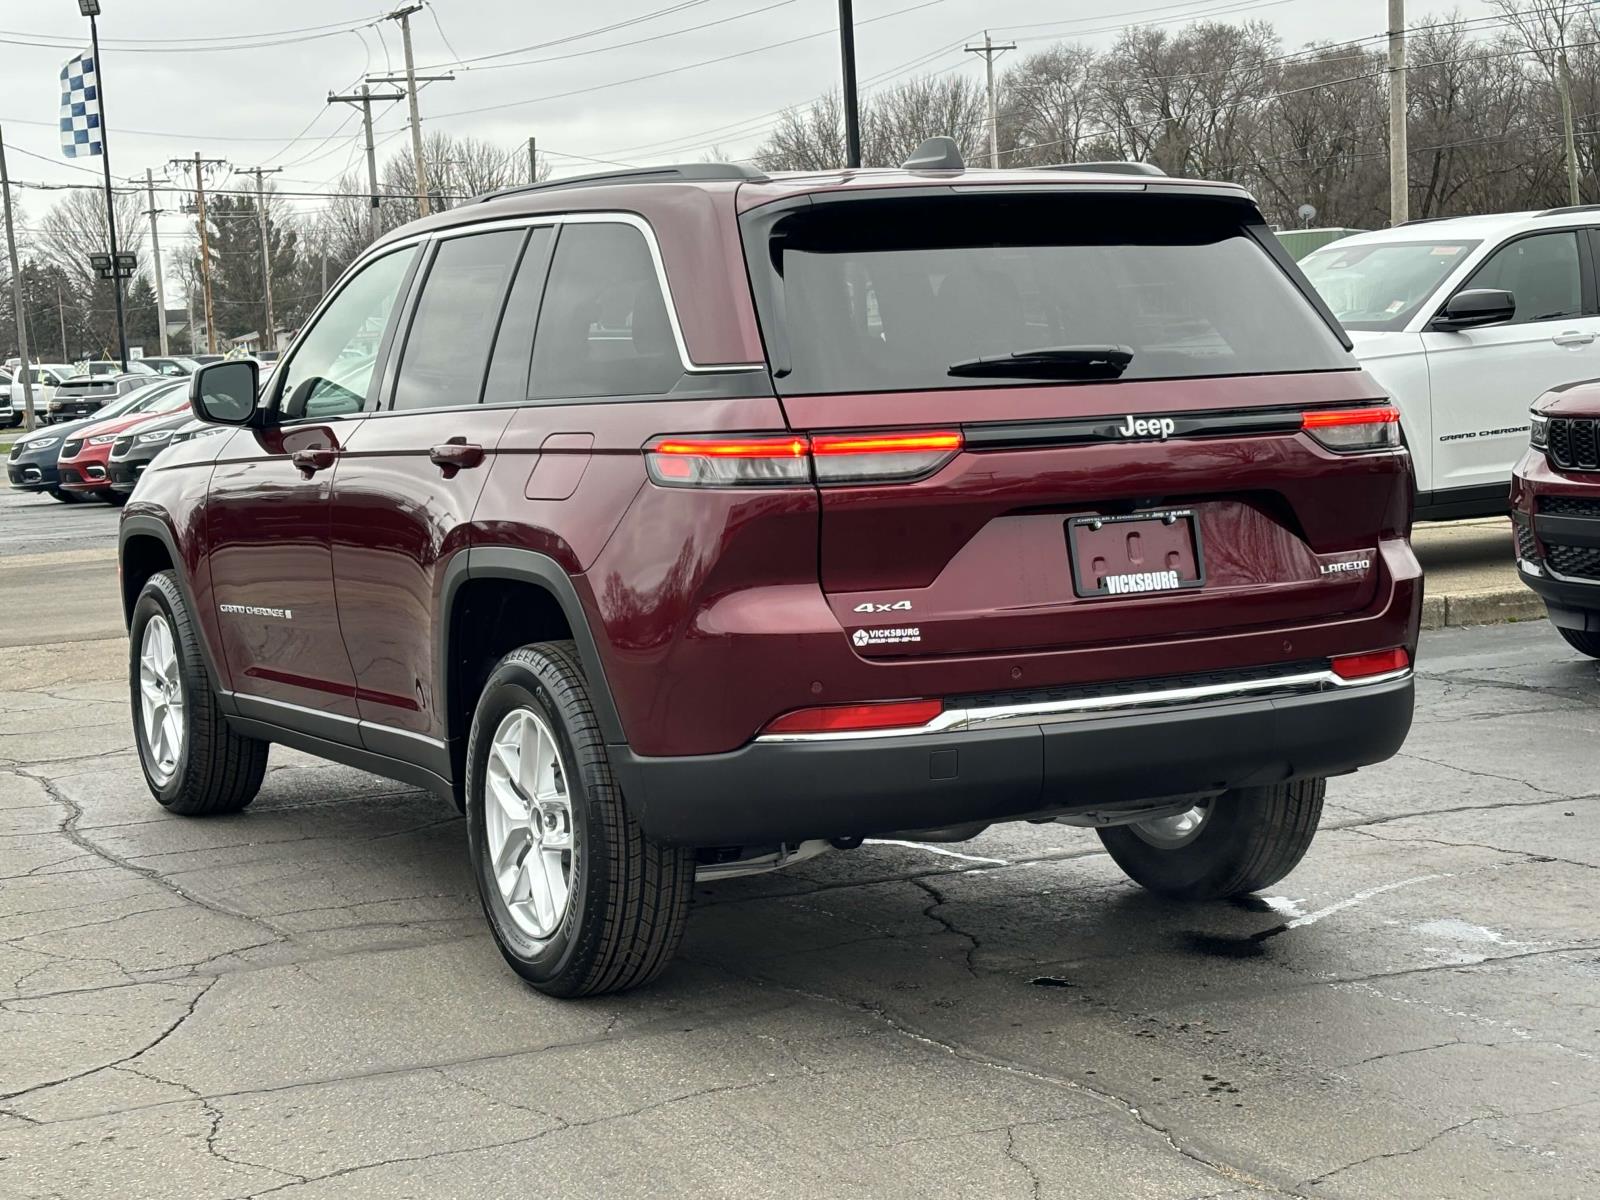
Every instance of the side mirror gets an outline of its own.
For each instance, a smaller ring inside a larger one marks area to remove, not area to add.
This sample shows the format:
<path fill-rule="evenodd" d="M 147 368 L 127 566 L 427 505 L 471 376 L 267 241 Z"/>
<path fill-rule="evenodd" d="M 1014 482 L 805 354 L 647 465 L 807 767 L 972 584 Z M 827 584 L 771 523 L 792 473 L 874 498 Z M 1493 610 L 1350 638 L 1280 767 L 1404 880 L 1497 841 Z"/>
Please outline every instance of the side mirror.
<path fill-rule="evenodd" d="M 1455 293 L 1429 326 L 1435 330 L 1452 331 L 1501 323 L 1511 320 L 1515 316 L 1516 304 L 1513 292 L 1497 289 L 1474 289 Z"/>
<path fill-rule="evenodd" d="M 192 375 L 189 392 L 192 411 L 203 420 L 216 424 L 242 426 L 254 424 L 257 419 L 257 400 L 259 381 L 257 364 L 249 360 L 231 360 L 204 365 Z"/>

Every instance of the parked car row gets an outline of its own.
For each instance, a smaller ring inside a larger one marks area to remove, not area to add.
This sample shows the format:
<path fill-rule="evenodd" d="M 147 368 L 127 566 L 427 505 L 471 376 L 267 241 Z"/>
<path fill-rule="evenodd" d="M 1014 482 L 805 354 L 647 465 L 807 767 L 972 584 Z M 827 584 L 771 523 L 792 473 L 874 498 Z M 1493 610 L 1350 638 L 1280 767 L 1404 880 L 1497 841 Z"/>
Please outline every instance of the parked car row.
<path fill-rule="evenodd" d="M 18 439 L 7 455 L 9 485 L 16 490 L 46 494 L 61 502 L 100 498 L 118 504 L 131 493 L 146 465 L 167 445 L 222 428 L 194 420 L 190 413 L 187 379 L 156 379 L 141 375 L 143 386 L 129 390 L 89 417 L 52 425 Z"/>
<path fill-rule="evenodd" d="M 158 377 L 185 378 L 201 365 L 199 359 L 181 356 L 161 356 L 130 360 L 126 365 L 112 360 L 94 360 L 76 365 L 29 363 L 36 420 L 41 426 L 88 417 L 111 400 Z M 0 371 L 0 428 L 16 427 L 25 421 L 26 403 L 19 365 Z"/>

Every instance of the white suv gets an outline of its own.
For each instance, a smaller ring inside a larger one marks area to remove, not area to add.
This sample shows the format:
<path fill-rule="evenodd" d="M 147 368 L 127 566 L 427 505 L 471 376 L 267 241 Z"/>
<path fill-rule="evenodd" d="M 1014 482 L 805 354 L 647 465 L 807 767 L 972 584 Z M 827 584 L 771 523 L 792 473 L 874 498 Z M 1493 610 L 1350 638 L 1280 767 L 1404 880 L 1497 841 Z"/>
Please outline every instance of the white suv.
<path fill-rule="evenodd" d="M 1348 331 L 1363 367 L 1395 398 L 1416 469 L 1418 519 L 1445 519 L 1506 512 L 1512 468 L 1528 445 L 1529 407 L 1545 390 L 1600 375 L 1600 316 L 1596 280 L 1600 243 L 1600 205 L 1544 211 L 1420 221 L 1340 240 L 1302 259 L 1300 265 Z"/>

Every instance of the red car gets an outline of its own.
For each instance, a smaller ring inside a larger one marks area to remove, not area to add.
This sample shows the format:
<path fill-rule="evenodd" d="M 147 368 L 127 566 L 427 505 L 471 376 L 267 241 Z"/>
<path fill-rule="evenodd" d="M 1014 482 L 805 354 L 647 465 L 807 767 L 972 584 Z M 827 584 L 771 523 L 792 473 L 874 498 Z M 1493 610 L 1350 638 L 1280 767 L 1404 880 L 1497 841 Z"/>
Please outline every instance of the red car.
<path fill-rule="evenodd" d="M 1533 405 L 1530 449 L 1514 471 L 1511 494 L 1513 526 L 1520 578 L 1545 601 L 1550 620 L 1562 637 L 1581 653 L 1600 659 L 1600 383 L 1587 381 L 1552 390 Z"/>
<path fill-rule="evenodd" d="M 57 461 L 59 485 L 65 492 L 121 503 L 121 495 L 113 491 L 108 473 L 108 464 L 113 444 L 119 435 L 148 421 L 187 410 L 190 403 L 188 392 L 182 381 L 165 385 L 165 390 L 134 412 L 75 430 L 63 441 Z"/>
<path fill-rule="evenodd" d="M 1201 901 L 1269 887 L 1297 864 L 1317 829 L 1326 779 L 1383 760 L 1400 748 L 1410 725 L 1422 574 L 1407 542 L 1413 479 L 1394 407 L 1350 355 L 1344 334 L 1238 186 L 1123 173 L 967 170 L 938 142 L 906 168 L 777 177 L 719 164 L 653 169 L 514 189 L 401 228 L 369 249 L 322 304 L 259 393 L 255 363 L 214 363 L 192 377 L 196 413 L 237 430 L 172 447 L 153 462 L 121 520 L 121 579 L 131 637 L 130 685 L 140 760 L 151 793 L 175 813 L 238 812 L 256 795 L 274 741 L 435 789 L 465 807 L 471 859 L 491 930 L 511 968 L 552 995 L 633 987 L 660 972 L 680 938 L 694 880 L 769 869 L 876 835 L 951 842 L 1003 821 L 1059 821 L 1096 828 L 1114 859 L 1141 885 Z"/>

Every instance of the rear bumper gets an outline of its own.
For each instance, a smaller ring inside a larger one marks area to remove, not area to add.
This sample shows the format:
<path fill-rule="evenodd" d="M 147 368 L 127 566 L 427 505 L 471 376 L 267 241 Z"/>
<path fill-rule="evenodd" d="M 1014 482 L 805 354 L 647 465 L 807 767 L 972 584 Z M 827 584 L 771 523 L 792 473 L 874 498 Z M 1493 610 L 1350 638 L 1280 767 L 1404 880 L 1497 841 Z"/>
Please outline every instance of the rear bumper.
<path fill-rule="evenodd" d="M 757 741 L 729 754 L 649 759 L 613 746 L 612 763 L 633 813 L 649 837 L 694 846 L 758 845 L 826 837 L 857 837 L 1011 819 L 1345 773 L 1384 760 L 1401 748 L 1412 721 L 1414 684 L 1410 671 L 1366 683 L 1301 693 L 1241 695 L 1048 715 L 1023 712 L 945 732 Z"/>

